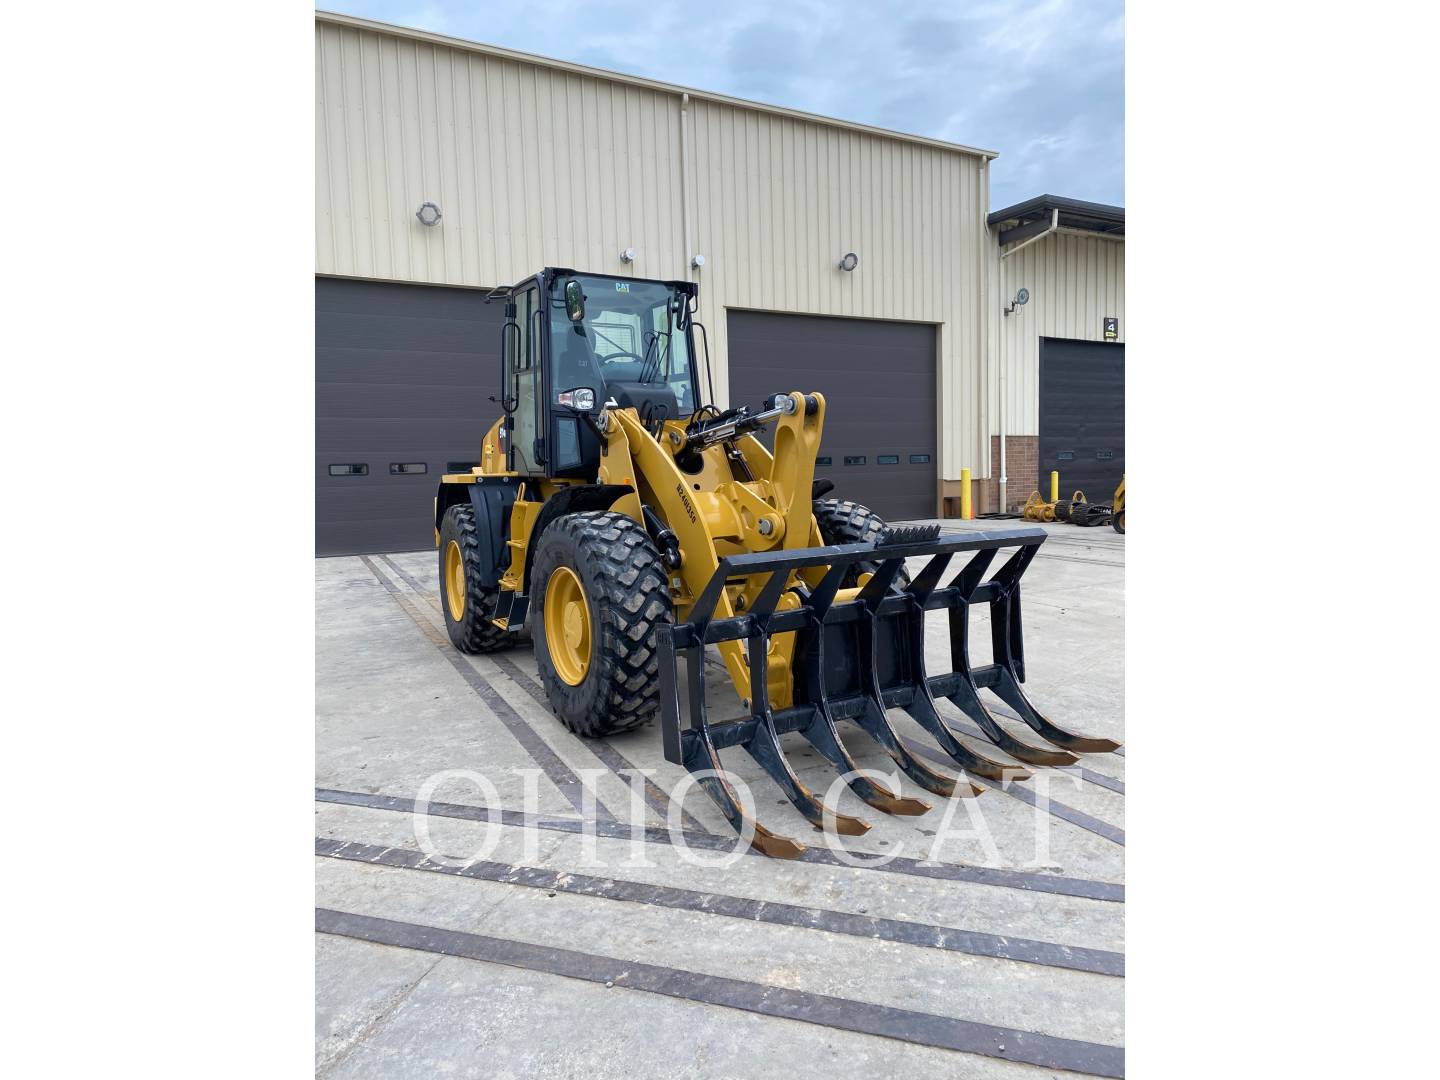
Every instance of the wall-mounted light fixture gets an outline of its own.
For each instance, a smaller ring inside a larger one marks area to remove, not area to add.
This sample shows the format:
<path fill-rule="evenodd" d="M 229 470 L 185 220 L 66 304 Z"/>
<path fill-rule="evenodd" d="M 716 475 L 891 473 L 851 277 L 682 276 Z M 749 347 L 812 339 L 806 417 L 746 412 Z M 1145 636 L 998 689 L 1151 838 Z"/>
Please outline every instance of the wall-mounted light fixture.
<path fill-rule="evenodd" d="M 1025 287 L 1021 287 L 1017 292 L 1013 301 L 1004 309 L 1003 314 L 1007 316 L 1011 314 L 1020 307 L 1028 303 L 1030 298 L 1030 291 Z"/>
<path fill-rule="evenodd" d="M 838 268 L 846 272 L 851 272 L 855 270 L 858 265 L 859 261 L 858 255 L 853 252 L 849 252 L 842 257 L 838 264 Z"/>
<path fill-rule="evenodd" d="M 637 250 L 632 247 L 626 247 L 620 254 L 621 261 L 625 263 L 631 263 L 635 262 L 638 256 Z"/>
<path fill-rule="evenodd" d="M 425 201 L 414 214 L 423 226 L 432 227 L 438 224 L 442 218 L 442 214 L 438 205 L 430 201 Z"/>
<path fill-rule="evenodd" d="M 692 267 L 698 269 L 703 268 L 706 262 L 705 256 L 702 254 L 697 254 L 692 257 L 691 262 Z"/>

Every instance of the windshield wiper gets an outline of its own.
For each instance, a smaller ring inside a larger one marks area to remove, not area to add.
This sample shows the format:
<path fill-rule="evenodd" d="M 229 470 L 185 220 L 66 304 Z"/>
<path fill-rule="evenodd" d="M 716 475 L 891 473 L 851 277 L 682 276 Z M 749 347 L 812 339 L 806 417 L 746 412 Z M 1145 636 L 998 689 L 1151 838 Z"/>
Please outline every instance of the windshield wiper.
<path fill-rule="evenodd" d="M 657 332 L 651 332 L 651 336 L 646 349 L 645 358 L 639 378 L 640 383 L 648 383 L 654 381 L 664 381 L 655 377 L 660 375 L 663 358 L 659 345 L 661 335 Z M 666 339 L 668 348 L 668 334 Z M 654 357 L 652 362 L 652 352 Z"/>

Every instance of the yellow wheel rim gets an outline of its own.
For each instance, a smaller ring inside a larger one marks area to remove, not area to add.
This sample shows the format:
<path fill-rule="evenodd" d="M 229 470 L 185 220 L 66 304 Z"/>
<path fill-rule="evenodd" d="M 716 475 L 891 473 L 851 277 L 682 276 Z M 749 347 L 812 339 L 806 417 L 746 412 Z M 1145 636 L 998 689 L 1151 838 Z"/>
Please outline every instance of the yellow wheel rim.
<path fill-rule="evenodd" d="M 465 608 L 465 596 L 466 592 L 463 559 L 458 541 L 452 539 L 448 544 L 445 552 L 444 573 L 446 599 L 452 620 L 458 623 L 463 619 Z"/>
<path fill-rule="evenodd" d="M 568 685 L 575 686 L 584 681 L 590 665 L 592 641 L 590 614 L 584 589 L 577 575 L 568 567 L 560 566 L 553 571 L 547 584 L 544 605 L 544 630 L 550 658 L 557 674 Z"/>

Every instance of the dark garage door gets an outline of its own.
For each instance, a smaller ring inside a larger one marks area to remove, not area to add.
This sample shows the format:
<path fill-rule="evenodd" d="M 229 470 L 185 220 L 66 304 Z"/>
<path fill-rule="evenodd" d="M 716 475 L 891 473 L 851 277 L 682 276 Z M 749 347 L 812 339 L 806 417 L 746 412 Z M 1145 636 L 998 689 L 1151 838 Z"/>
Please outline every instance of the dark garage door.
<path fill-rule="evenodd" d="M 937 500 L 936 341 L 932 325 L 731 310 L 727 316 L 731 404 L 757 406 L 767 395 L 794 390 L 822 392 L 827 400 L 827 416 L 816 476 L 835 481 L 834 497 L 855 499 L 889 520 L 935 517 Z"/>
<path fill-rule="evenodd" d="M 499 385 L 498 349 L 503 304 L 485 305 L 482 291 L 337 279 L 316 278 L 316 550 L 321 555 L 425 549 L 432 546 L 431 502 L 441 472 L 478 463 L 481 441 L 497 407 L 487 400 Z"/>
<path fill-rule="evenodd" d="M 1059 470 L 1061 497 L 1067 499 L 1074 490 L 1082 490 L 1090 501 L 1109 502 L 1124 472 L 1124 348 L 1123 344 L 1051 339 L 1040 340 L 1040 469 L 1039 488 L 1048 495 L 1050 471 Z"/>

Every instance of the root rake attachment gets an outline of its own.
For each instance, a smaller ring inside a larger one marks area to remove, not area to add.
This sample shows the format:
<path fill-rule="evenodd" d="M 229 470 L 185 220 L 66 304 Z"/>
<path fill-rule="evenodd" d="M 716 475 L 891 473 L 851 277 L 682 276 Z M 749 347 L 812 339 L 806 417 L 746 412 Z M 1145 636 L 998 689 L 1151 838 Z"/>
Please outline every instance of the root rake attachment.
<path fill-rule="evenodd" d="M 752 837 L 752 846 L 771 856 L 796 858 L 806 845 L 772 832 L 748 817 L 720 761 L 719 749 L 742 746 L 812 826 L 850 835 L 862 835 L 870 826 L 861 819 L 834 811 L 807 789 L 785 758 L 779 736 L 797 732 L 844 777 L 850 790 L 865 803 L 888 814 L 925 814 L 931 803 L 896 792 L 860 773 L 836 726 L 849 720 L 880 745 L 902 773 L 928 792 L 944 797 L 977 795 L 984 789 L 926 767 L 909 752 L 887 717 L 888 708 L 903 708 L 965 772 L 993 781 L 1027 779 L 1025 769 L 991 760 L 959 742 L 936 708 L 935 699 L 949 699 L 1010 757 L 1032 765 L 1069 765 L 1082 753 L 1104 753 L 1119 747 L 1114 741 L 1077 735 L 1056 726 L 1031 704 L 1020 685 L 1025 679 L 1019 583 L 1045 538 L 1044 530 L 1029 528 L 940 537 L 938 525 L 891 529 L 880 541 L 726 556 L 683 622 L 659 626 L 662 731 L 665 758 L 690 770 L 736 831 Z M 727 641 L 744 641 L 752 693 L 747 718 L 711 723 L 706 708 L 704 646 Z M 768 689 L 768 655 L 772 635 L 795 632 L 793 706 L 772 709 Z M 936 608 L 948 610 L 952 672 L 932 677 L 925 674 L 925 613 Z M 981 689 L 989 689 L 1056 750 L 1030 746 L 1002 728 L 980 700 Z M 969 608 L 989 603 L 993 663 L 975 669 L 968 660 Z M 769 575 L 749 610 L 730 618 L 713 618 L 724 587 L 755 575 Z M 862 587 L 839 596 L 846 570 L 860 562 L 875 568 Z M 905 558 L 928 557 L 929 561 L 907 586 L 898 582 Z M 688 722 L 682 725 L 677 664 L 686 665 Z M 972 556 L 947 585 L 939 584 L 955 554 Z M 826 567 L 813 589 L 798 580 L 797 571 Z M 799 597 L 799 606 L 776 609 L 787 587 Z M 1000 550 L 1015 550 L 987 580 L 986 575 Z"/>

